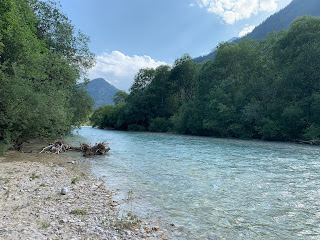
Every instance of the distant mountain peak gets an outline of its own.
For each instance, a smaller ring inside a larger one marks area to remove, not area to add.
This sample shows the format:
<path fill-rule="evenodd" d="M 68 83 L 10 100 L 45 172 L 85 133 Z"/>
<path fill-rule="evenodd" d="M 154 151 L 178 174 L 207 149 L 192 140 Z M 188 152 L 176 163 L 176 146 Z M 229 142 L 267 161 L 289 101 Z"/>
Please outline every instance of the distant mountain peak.
<path fill-rule="evenodd" d="M 94 109 L 96 109 L 101 106 L 104 105 L 114 105 L 113 98 L 115 94 L 119 91 L 121 91 L 119 89 L 115 87 L 103 78 L 97 78 L 92 80 L 91 80 L 86 87 L 87 90 L 93 99 L 95 104 L 94 105 Z"/>
<path fill-rule="evenodd" d="M 239 39 L 239 37 L 234 37 L 232 38 L 227 41 L 228 42 L 232 42 Z"/>

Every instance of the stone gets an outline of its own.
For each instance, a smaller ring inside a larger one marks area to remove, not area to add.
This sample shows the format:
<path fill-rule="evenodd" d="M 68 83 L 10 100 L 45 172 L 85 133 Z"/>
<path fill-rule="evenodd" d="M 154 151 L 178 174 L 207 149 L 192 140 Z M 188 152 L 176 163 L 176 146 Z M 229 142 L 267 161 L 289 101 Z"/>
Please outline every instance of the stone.
<path fill-rule="evenodd" d="M 64 224 L 68 221 L 65 219 L 61 219 L 60 221 L 59 219 L 59 224 Z"/>
<path fill-rule="evenodd" d="M 80 227 L 86 226 L 85 225 L 85 223 L 83 222 L 77 222 L 76 225 Z"/>
<path fill-rule="evenodd" d="M 153 231 L 157 231 L 161 229 L 160 228 L 159 226 L 156 226 L 152 228 Z"/>
<path fill-rule="evenodd" d="M 61 195 L 66 195 L 68 191 L 69 190 L 65 187 L 61 188 L 61 192 L 60 190 Z"/>

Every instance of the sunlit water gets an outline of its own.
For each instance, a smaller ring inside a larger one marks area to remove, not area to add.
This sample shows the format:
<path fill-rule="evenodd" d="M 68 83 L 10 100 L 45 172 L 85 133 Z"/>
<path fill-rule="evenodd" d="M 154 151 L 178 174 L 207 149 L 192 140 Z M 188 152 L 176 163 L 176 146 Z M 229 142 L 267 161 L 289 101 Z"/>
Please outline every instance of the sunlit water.
<path fill-rule="evenodd" d="M 93 174 L 106 180 L 106 185 L 113 189 L 120 188 L 122 193 L 134 198 L 134 209 L 151 217 L 156 217 L 180 227 L 182 234 L 173 238 L 180 239 L 320 239 L 320 148 L 312 146 L 273 142 L 232 140 L 168 134 L 125 132 L 100 130 L 89 127 L 83 127 L 66 139 L 73 144 L 82 141 L 94 143 L 104 141 L 108 142 L 111 150 L 106 156 L 90 159 L 91 170 Z"/>

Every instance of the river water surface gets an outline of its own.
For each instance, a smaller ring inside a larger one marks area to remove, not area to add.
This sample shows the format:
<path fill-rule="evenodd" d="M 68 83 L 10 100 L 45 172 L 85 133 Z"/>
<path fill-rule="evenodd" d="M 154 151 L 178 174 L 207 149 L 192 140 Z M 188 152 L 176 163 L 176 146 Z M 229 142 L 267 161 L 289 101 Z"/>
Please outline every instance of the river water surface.
<path fill-rule="evenodd" d="M 180 228 L 181 232 L 175 239 L 320 239 L 320 148 L 312 146 L 286 143 L 224 139 L 153 133 L 124 132 L 94 129 L 90 127 L 83 127 L 65 140 L 77 145 L 79 141 L 93 143 L 107 141 L 111 150 L 106 156 L 90 159 L 91 170 L 94 175 L 105 179 L 107 187 L 114 189 L 120 188 L 122 195 L 126 195 L 132 199 L 131 207 L 145 217 L 162 219 Z"/>

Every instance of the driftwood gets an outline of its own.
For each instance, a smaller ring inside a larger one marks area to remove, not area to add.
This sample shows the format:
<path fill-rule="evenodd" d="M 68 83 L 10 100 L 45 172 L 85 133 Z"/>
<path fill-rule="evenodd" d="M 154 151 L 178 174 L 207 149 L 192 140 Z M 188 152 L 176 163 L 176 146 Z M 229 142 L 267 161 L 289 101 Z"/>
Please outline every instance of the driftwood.
<path fill-rule="evenodd" d="M 107 143 L 103 142 L 97 144 L 97 142 L 94 146 L 90 146 L 90 144 L 86 143 L 80 143 L 80 147 L 74 147 L 64 142 L 60 141 L 57 141 L 42 149 L 41 153 L 45 152 L 46 153 L 52 153 L 59 154 L 68 150 L 74 150 L 83 152 L 84 157 L 85 156 L 98 155 L 102 155 L 107 153 L 110 149 L 109 147 L 106 147 Z"/>
<path fill-rule="evenodd" d="M 89 146 L 91 145 L 86 143 L 81 143 L 80 146 L 80 150 L 83 152 L 84 156 L 97 155 L 102 155 L 107 153 L 110 149 L 109 147 L 106 147 L 107 143 L 103 142 L 99 143 L 97 143 L 93 146 Z"/>
<path fill-rule="evenodd" d="M 70 146 L 70 145 L 61 141 L 57 141 L 44 148 L 42 150 L 40 153 L 44 153 L 42 152 L 48 153 L 52 153 L 59 154 L 63 152 L 65 152 L 73 147 Z"/>

